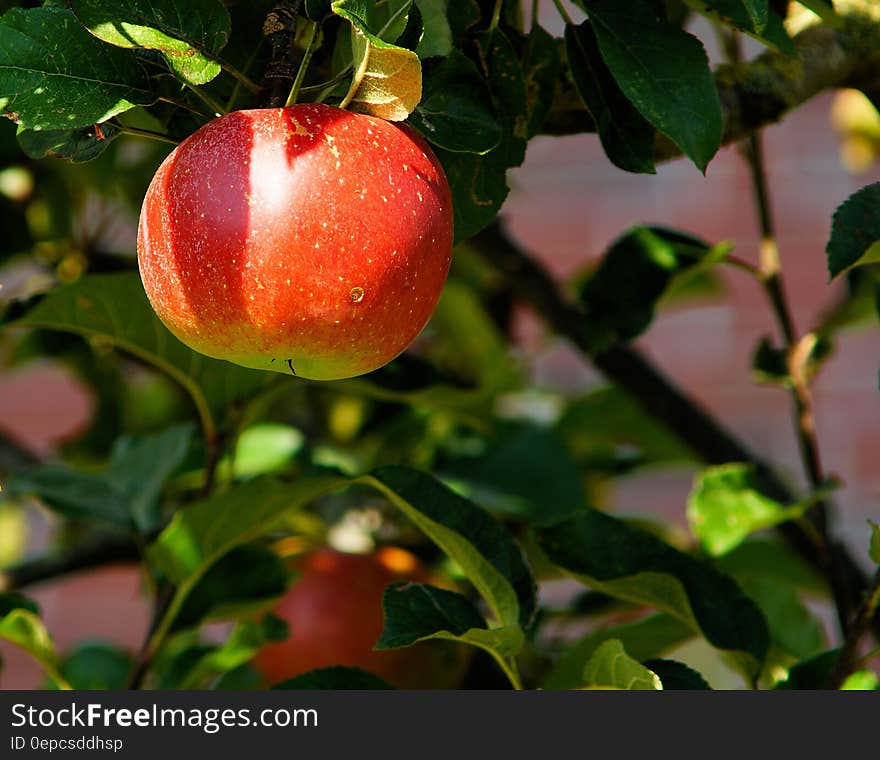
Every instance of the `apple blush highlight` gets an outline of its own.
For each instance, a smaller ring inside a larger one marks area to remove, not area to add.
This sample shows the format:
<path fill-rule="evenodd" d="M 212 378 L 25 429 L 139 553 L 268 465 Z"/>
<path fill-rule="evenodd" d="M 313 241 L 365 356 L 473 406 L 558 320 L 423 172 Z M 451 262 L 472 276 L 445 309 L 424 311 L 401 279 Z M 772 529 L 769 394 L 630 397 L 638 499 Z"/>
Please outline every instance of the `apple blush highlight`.
<path fill-rule="evenodd" d="M 437 304 L 450 264 L 453 236 L 452 200 L 445 173 L 425 141 L 406 126 L 320 104 L 303 104 L 284 108 L 238 111 L 217 118 L 180 143 L 159 167 L 145 195 L 138 228 L 138 262 L 145 291 L 157 315 L 175 336 L 195 351 L 247 367 L 273 370 L 312 379 L 330 380 L 356 376 L 383 366 L 408 347 L 424 327 Z"/>

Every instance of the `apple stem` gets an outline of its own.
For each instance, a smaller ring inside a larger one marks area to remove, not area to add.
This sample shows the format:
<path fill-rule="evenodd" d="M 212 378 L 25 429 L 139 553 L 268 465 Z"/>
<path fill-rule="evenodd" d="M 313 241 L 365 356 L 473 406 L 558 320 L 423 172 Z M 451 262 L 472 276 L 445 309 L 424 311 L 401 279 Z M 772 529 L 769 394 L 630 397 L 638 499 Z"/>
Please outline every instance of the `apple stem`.
<path fill-rule="evenodd" d="M 295 78 L 285 103 L 285 108 L 294 105 L 297 101 L 298 96 L 314 51 L 317 47 L 316 42 L 319 38 L 317 22 L 310 21 L 306 33 L 307 37 L 306 46 Z"/>

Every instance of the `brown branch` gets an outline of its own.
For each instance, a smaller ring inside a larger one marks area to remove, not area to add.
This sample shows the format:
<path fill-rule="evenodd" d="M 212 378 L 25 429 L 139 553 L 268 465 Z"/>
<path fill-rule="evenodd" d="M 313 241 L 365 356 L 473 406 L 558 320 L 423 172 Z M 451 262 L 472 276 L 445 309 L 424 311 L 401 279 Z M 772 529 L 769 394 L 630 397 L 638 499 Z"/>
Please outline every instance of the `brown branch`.
<path fill-rule="evenodd" d="M 65 552 L 52 554 L 26 561 L 0 572 L 0 592 L 7 592 L 49 581 L 74 573 L 112 564 L 137 562 L 141 559 L 139 548 L 130 538 L 119 536 L 104 536 L 87 541 Z"/>
<path fill-rule="evenodd" d="M 869 630 L 880 609 L 880 569 L 877 570 L 870 588 L 865 592 L 863 600 L 849 628 L 849 632 L 842 647 L 829 680 L 828 688 L 839 689 L 848 676 L 852 673 L 856 666 L 860 643 Z"/>
<path fill-rule="evenodd" d="M 529 304 L 552 329 L 578 347 L 606 377 L 627 392 L 646 412 L 669 428 L 706 464 L 744 462 L 752 464 L 766 492 L 783 503 L 792 503 L 798 498 L 772 468 L 634 349 L 626 346 L 618 346 L 599 354 L 591 354 L 592 343 L 586 320 L 580 308 L 562 295 L 552 277 L 539 263 L 514 244 L 496 222 L 469 241 L 501 275 L 516 297 Z M 827 568 L 822 552 L 808 532 L 793 521 L 780 526 L 779 531 L 792 548 L 811 565 L 823 571 Z M 843 582 L 857 594 L 867 587 L 867 577 L 843 545 L 834 543 L 827 547 L 838 564 Z"/>
<path fill-rule="evenodd" d="M 738 142 L 761 128 L 778 121 L 792 110 L 824 91 L 844 87 L 863 87 L 880 84 L 880 21 L 867 0 L 847 0 L 838 4 L 843 14 L 839 30 L 820 24 L 806 29 L 793 37 L 797 55 L 793 57 L 769 51 L 749 62 L 719 66 L 714 75 L 724 114 L 725 128 L 722 145 Z M 595 124 L 567 76 L 563 85 L 559 88 L 550 113 L 542 129 L 543 134 L 564 135 L 595 131 Z M 680 149 L 661 134 L 657 140 L 655 155 L 656 161 L 665 161 L 682 155 Z"/>

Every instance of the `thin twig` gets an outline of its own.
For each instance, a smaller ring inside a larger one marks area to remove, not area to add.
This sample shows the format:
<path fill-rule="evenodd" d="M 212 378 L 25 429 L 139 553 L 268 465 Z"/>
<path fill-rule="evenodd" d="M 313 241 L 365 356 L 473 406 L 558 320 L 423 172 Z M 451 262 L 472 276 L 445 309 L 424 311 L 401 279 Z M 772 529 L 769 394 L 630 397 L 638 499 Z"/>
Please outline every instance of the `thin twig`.
<path fill-rule="evenodd" d="M 854 671 L 860 661 L 858 654 L 860 643 L 870 629 L 871 623 L 880 608 L 880 569 L 877 570 L 870 588 L 865 594 L 862 602 L 851 624 L 847 635 L 829 679 L 828 688 L 833 689 L 839 689 L 848 676 Z"/>
<path fill-rule="evenodd" d="M 271 108 L 278 108 L 283 106 L 296 78 L 296 71 L 291 60 L 296 32 L 297 18 L 303 4 L 302 0 L 289 0 L 285 2 L 280 2 L 267 14 L 263 27 L 263 33 L 270 45 L 270 60 L 265 69 L 263 86 L 265 105 Z"/>

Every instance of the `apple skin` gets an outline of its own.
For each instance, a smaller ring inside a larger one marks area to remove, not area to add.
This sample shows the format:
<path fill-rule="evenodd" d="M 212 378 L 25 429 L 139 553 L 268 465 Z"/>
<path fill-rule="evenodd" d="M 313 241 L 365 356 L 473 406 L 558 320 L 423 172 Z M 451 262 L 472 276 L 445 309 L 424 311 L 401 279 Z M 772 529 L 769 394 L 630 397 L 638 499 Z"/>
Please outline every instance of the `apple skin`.
<path fill-rule="evenodd" d="M 386 586 L 396 581 L 428 582 L 433 580 L 415 556 L 397 547 L 386 547 L 370 555 L 348 554 L 329 549 L 321 549 L 298 558 L 295 565 L 300 574 L 273 612 L 289 624 L 290 636 L 286 641 L 267 645 L 255 657 L 253 665 L 271 685 L 314 669 L 338 665 L 364 668 L 398 688 L 454 688 L 460 683 L 469 660 L 470 648 L 445 641 L 430 641 L 395 650 L 372 651 L 384 627 L 382 597 Z"/>
<path fill-rule="evenodd" d="M 160 165 L 146 193 L 138 226 L 138 260 L 143 285 L 156 314 L 176 337 L 198 352 L 248 367 L 273 370 L 321 380 L 342 379 L 375 370 L 402 352 L 424 328 L 437 303 L 449 269 L 453 238 L 452 199 L 444 171 L 424 140 L 407 127 L 325 105 L 303 104 L 285 108 L 238 111 L 216 118 L 183 141 Z"/>

